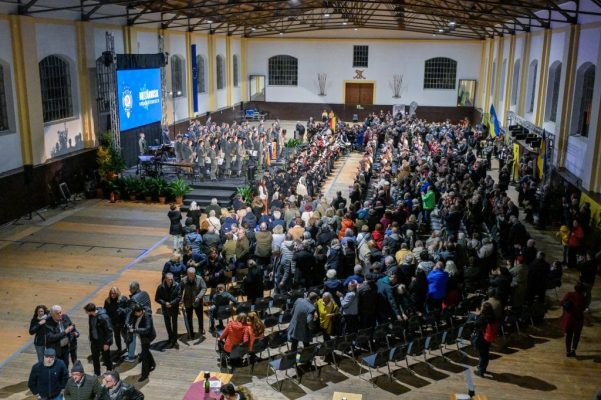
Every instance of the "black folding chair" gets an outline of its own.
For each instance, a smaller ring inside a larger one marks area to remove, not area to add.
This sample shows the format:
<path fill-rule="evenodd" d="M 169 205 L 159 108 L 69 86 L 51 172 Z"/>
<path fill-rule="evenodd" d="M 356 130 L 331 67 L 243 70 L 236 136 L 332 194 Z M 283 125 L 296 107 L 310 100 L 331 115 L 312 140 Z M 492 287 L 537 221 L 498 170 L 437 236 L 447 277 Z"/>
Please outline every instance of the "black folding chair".
<path fill-rule="evenodd" d="M 268 354 L 271 359 L 271 350 L 278 350 L 278 354 L 281 353 L 279 350 L 283 345 L 286 345 L 286 349 L 289 350 L 288 343 L 287 330 L 283 330 L 281 331 L 277 331 L 272 333 L 267 337 L 269 338 L 268 345 Z"/>
<path fill-rule="evenodd" d="M 266 351 L 269 352 L 269 336 L 264 336 L 264 337 L 257 339 L 254 341 L 252 350 L 250 351 L 250 355 L 251 373 L 253 373 L 255 365 L 258 361 L 261 361 L 261 357 L 262 353 Z"/>
<path fill-rule="evenodd" d="M 224 351 L 220 352 L 221 357 L 220 370 L 223 366 L 223 360 L 225 362 L 227 369 L 230 373 L 234 371 L 233 364 L 237 362 L 244 363 L 249 353 L 248 344 L 249 343 L 245 342 L 234 346 L 229 354 Z"/>
<path fill-rule="evenodd" d="M 317 372 L 317 367 L 315 358 L 317 354 L 319 345 L 317 344 L 313 344 L 298 350 L 296 359 L 297 365 L 297 369 L 298 383 L 300 384 L 304 375 L 303 366 L 307 365 L 315 367 L 315 372 Z"/>
<path fill-rule="evenodd" d="M 373 386 L 376 386 L 373 380 L 373 375 L 372 370 L 375 370 L 380 373 L 379 369 L 386 366 L 388 370 L 388 376 L 389 380 L 392 380 L 390 367 L 388 362 L 389 358 L 389 350 L 381 350 L 377 352 L 361 358 L 361 365 L 367 366 L 370 376 L 370 380 Z"/>
<path fill-rule="evenodd" d="M 283 380 L 280 381 L 278 376 L 277 371 L 284 371 L 286 377 L 292 377 L 288 374 L 288 370 L 292 369 L 296 369 L 296 362 L 297 352 L 286 352 L 282 357 L 269 362 L 269 370 L 273 371 L 276 378 L 275 384 L 280 383 L 278 391 L 281 391 L 283 384 Z"/>

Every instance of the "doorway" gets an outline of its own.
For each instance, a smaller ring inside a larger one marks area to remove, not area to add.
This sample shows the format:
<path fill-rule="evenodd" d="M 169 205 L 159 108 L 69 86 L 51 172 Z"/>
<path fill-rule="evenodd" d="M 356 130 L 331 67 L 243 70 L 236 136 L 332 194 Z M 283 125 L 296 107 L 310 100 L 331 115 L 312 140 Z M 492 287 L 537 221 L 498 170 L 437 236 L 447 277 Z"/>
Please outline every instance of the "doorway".
<path fill-rule="evenodd" d="M 345 104 L 354 105 L 372 105 L 374 96 L 374 83 L 370 83 L 345 82 Z"/>
<path fill-rule="evenodd" d="M 266 101 L 265 88 L 265 75 L 249 75 L 249 92 L 250 96 L 249 101 Z"/>

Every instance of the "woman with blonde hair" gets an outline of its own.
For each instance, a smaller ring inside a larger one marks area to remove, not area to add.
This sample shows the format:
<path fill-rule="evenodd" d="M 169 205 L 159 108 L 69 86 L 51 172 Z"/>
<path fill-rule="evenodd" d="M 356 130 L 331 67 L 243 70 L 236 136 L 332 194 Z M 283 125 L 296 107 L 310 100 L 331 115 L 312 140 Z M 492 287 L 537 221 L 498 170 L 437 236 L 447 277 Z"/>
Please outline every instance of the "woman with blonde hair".
<path fill-rule="evenodd" d="M 264 337 L 266 328 L 263 322 L 256 312 L 250 312 L 247 317 L 249 349 L 249 351 L 252 351 L 255 339 L 259 339 Z"/>
<path fill-rule="evenodd" d="M 124 315 L 119 311 L 121 298 L 121 293 L 118 287 L 114 286 L 110 288 L 108 296 L 104 302 L 104 307 L 111 322 L 113 328 L 114 340 L 117 347 L 118 355 L 122 352 L 121 332 L 124 325 Z"/>

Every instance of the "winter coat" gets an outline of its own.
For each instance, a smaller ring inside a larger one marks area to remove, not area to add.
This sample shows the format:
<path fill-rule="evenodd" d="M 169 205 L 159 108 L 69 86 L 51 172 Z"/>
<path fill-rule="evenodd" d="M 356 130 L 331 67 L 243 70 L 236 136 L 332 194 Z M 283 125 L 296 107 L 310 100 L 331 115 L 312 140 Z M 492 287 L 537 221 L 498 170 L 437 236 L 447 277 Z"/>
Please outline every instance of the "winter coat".
<path fill-rule="evenodd" d="M 225 341 L 224 348 L 226 352 L 230 353 L 235 345 L 245 342 L 249 341 L 249 333 L 248 331 L 250 327 L 240 322 L 236 321 L 230 321 L 222 333 L 219 339 Z"/>
<path fill-rule="evenodd" d="M 45 325 L 39 325 L 40 320 L 36 316 L 32 318 L 30 323 L 29 332 L 30 335 L 35 335 L 34 340 L 34 345 L 39 346 L 45 346 L 46 342 L 45 329 Z M 51 318 L 47 313 L 45 316 L 46 319 Z"/>
<path fill-rule="evenodd" d="M 206 284 L 203 278 L 197 275 L 194 280 L 195 281 L 190 281 L 188 277 L 184 277 L 180 286 L 181 290 L 182 300 L 184 307 L 193 307 L 195 302 L 199 305 L 207 290 Z"/>
<path fill-rule="evenodd" d="M 333 269 L 338 271 L 338 266 L 340 261 L 341 253 L 341 249 L 340 245 L 336 245 L 329 248 L 327 252 L 326 267 L 325 265 L 326 270 Z"/>
<path fill-rule="evenodd" d="M 193 253 L 194 252 L 200 252 L 201 248 L 202 240 L 202 236 L 198 233 L 195 231 L 190 231 L 192 232 L 188 232 L 185 236 L 185 244 L 189 244 L 192 248 Z"/>
<path fill-rule="evenodd" d="M 182 275 L 184 275 L 186 271 L 186 268 L 184 264 L 180 262 L 167 261 L 164 265 L 162 273 L 162 281 L 167 273 L 172 273 L 175 282 L 180 282 Z"/>
<path fill-rule="evenodd" d="M 290 340 L 295 339 L 302 342 L 312 342 L 312 333 L 309 328 L 309 323 L 314 319 L 315 307 L 309 300 L 302 298 L 298 298 L 294 303 L 292 311 L 292 318 L 288 327 L 288 339 Z"/>
<path fill-rule="evenodd" d="M 584 236 L 584 232 L 581 226 L 580 225 L 572 229 L 569 234 L 568 243 L 568 247 L 571 247 L 576 248 L 581 246 L 583 242 Z"/>
<path fill-rule="evenodd" d="M 255 255 L 259 257 L 267 257 L 271 256 L 272 252 L 272 242 L 273 240 L 272 233 L 268 231 L 262 232 L 264 231 L 260 231 L 255 233 L 256 242 Z"/>
<path fill-rule="evenodd" d="M 371 235 L 373 240 L 375 241 L 378 249 L 382 251 L 384 239 L 384 234 L 383 232 L 374 230 Z"/>
<path fill-rule="evenodd" d="M 164 280 L 157 288 L 155 294 L 155 302 L 160 304 L 164 315 L 171 313 L 178 314 L 178 307 L 181 300 L 182 293 L 181 292 L 181 286 L 177 282 L 173 281 L 170 287 L 168 287 Z M 170 303 L 170 308 L 166 307 Z"/>
<path fill-rule="evenodd" d="M 49 317 L 45 325 L 46 343 L 46 347 L 53 348 L 56 352 L 57 358 L 61 358 L 64 354 L 63 352 L 68 350 L 72 341 L 75 340 L 74 335 L 75 329 L 68 334 L 61 330 L 58 322 L 54 321 L 53 317 Z M 63 328 L 66 328 L 73 323 L 66 314 L 62 314 L 62 324 Z M 68 340 L 67 345 L 61 346 L 61 342 L 66 336 Z"/>
<path fill-rule="evenodd" d="M 103 386 L 99 395 L 96 400 L 144 400 L 144 394 L 142 393 L 133 386 L 120 381 L 118 385 L 117 392 L 116 396 L 112 399 L 109 393 L 109 389 Z"/>
<path fill-rule="evenodd" d="M 355 224 L 352 220 L 347 218 L 343 218 L 341 223 L 341 227 L 339 232 L 338 235 L 338 240 L 342 240 L 345 235 L 346 231 L 346 229 L 352 229 L 354 233 L 355 228 Z"/>
<path fill-rule="evenodd" d="M 105 345 L 111 345 L 113 341 L 113 328 L 110 319 L 107 312 L 102 308 L 98 308 L 96 316 L 89 316 L 89 336 L 90 342 Z"/>
<path fill-rule="evenodd" d="M 332 300 L 326 305 L 323 299 L 319 299 L 316 303 L 316 308 L 318 312 L 320 324 L 321 329 L 327 334 L 333 334 L 334 322 L 334 315 L 339 313 L 339 308 L 336 302 Z M 333 298 L 339 298 L 334 295 Z"/>
<path fill-rule="evenodd" d="M 394 293 L 394 289 L 390 282 L 390 278 L 386 276 L 377 281 L 378 304 L 378 308 L 379 314 L 386 315 L 395 318 L 403 313 L 403 310 L 400 309 L 396 301 Z"/>
<path fill-rule="evenodd" d="M 86 374 L 83 378 L 83 382 L 79 385 L 71 378 L 67 381 L 66 386 L 64 392 L 64 400 L 95 400 L 99 394 L 101 390 L 101 386 L 96 376 Z"/>
<path fill-rule="evenodd" d="M 449 276 L 447 272 L 439 269 L 434 269 L 427 275 L 428 287 L 428 296 L 436 300 L 440 300 L 444 298 L 446 294 L 447 284 Z"/>
<path fill-rule="evenodd" d="M 28 387 L 34 395 L 39 395 L 43 398 L 55 399 L 65 387 L 69 376 L 65 363 L 57 357 L 52 366 L 46 367 L 42 361 L 34 364 L 31 370 L 28 382 Z"/>
<path fill-rule="evenodd" d="M 430 210 L 434 209 L 436 202 L 435 198 L 435 194 L 433 190 L 429 191 L 425 192 L 427 193 L 422 194 L 421 198 L 423 203 L 423 206 L 424 210 Z"/>
<path fill-rule="evenodd" d="M 137 319 L 134 313 L 130 313 L 127 320 L 126 324 L 134 327 L 133 333 L 138 334 L 140 338 L 141 343 L 146 344 L 150 344 L 156 337 L 156 332 L 153 323 L 152 316 L 146 312 L 140 317 L 141 320 L 136 329 L 136 325 Z"/>
<path fill-rule="evenodd" d="M 560 325 L 564 331 L 571 330 L 581 330 L 584 323 L 584 313 L 586 306 L 585 298 L 582 293 L 574 292 L 567 292 L 559 304 L 563 307 L 563 313 L 560 319 Z"/>
<path fill-rule="evenodd" d="M 170 225 L 169 232 L 170 235 L 181 235 L 182 233 L 182 228 L 181 224 L 182 216 L 180 211 L 176 210 L 170 210 L 167 215 L 170 221 Z"/>
<path fill-rule="evenodd" d="M 263 276 L 261 268 L 262 267 L 256 266 L 251 268 L 247 274 L 244 278 L 243 283 L 244 292 L 250 301 L 264 296 L 263 283 Z"/>
<path fill-rule="evenodd" d="M 142 306 L 148 314 L 152 314 L 152 308 L 151 301 L 150 297 L 147 292 L 140 290 L 134 294 L 130 296 L 132 301 Z M 175 281 L 175 276 L 174 279 Z"/>

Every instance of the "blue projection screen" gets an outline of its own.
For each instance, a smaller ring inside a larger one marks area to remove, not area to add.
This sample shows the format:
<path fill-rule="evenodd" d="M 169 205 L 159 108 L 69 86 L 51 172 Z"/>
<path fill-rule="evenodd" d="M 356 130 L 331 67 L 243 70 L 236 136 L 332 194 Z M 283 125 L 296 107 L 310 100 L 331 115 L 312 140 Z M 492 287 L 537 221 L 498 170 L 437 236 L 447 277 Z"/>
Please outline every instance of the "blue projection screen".
<path fill-rule="evenodd" d="M 141 126 L 160 121 L 162 116 L 161 73 L 159 68 L 152 69 L 117 70 L 117 100 L 119 105 L 120 131 L 126 131 Z"/>

